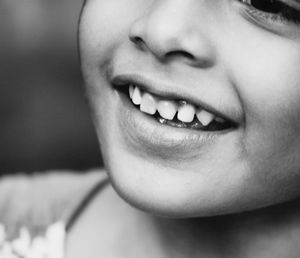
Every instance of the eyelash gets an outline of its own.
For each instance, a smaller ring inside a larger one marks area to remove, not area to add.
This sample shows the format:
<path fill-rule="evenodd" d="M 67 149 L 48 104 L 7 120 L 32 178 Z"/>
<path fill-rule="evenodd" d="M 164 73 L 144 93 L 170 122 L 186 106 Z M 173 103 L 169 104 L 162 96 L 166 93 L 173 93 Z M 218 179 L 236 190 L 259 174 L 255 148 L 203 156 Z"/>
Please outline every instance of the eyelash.
<path fill-rule="evenodd" d="M 289 6 L 278 0 L 238 0 L 249 7 L 249 11 L 250 15 L 266 20 L 267 22 L 271 22 L 292 23 L 298 25 L 300 25 L 300 10 L 296 10 L 296 9 Z M 274 11 L 272 7 L 276 9 Z"/>

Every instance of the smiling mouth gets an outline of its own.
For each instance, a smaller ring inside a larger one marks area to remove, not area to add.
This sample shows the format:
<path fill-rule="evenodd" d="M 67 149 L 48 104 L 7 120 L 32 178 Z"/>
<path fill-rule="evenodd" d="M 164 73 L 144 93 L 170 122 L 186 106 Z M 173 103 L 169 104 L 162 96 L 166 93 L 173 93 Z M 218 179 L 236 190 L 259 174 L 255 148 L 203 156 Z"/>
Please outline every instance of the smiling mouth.
<path fill-rule="evenodd" d="M 238 126 L 233 122 L 209 111 L 200 106 L 195 105 L 186 100 L 174 99 L 163 97 L 149 92 L 138 85 L 130 83 L 126 85 L 115 85 L 116 90 L 124 94 L 128 98 L 130 99 L 134 107 L 138 109 L 143 113 L 153 118 L 160 124 L 177 128 L 181 128 L 204 131 L 221 131 L 231 129 L 233 129 Z"/>

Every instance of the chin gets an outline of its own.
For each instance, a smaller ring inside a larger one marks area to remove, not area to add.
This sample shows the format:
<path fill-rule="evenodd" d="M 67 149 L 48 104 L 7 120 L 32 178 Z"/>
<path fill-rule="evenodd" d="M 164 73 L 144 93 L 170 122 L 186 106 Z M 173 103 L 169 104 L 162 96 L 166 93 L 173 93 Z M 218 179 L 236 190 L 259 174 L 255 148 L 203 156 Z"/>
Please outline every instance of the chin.
<path fill-rule="evenodd" d="M 110 179 L 115 190 L 127 203 L 136 208 L 156 216 L 172 218 L 185 218 L 208 217 L 238 213 L 260 208 L 271 203 L 257 202 L 255 192 L 245 192 L 245 185 L 242 177 L 238 178 L 231 178 L 232 180 L 228 177 L 229 171 L 219 171 L 218 172 L 216 167 L 213 175 L 211 169 L 205 168 L 196 171 L 182 167 L 178 168 L 140 157 L 128 152 L 118 144 L 110 144 L 109 151 L 105 151 L 104 158 Z M 224 177 L 216 177 L 217 174 L 221 175 L 228 174 Z"/>

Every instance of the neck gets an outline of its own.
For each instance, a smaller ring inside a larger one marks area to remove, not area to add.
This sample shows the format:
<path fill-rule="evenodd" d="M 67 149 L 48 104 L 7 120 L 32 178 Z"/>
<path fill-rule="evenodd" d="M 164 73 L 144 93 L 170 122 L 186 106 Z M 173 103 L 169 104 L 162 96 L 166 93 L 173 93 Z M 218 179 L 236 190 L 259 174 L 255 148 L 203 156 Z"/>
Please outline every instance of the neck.
<path fill-rule="evenodd" d="M 170 219 L 153 216 L 135 209 L 119 198 L 110 187 L 106 191 L 102 192 L 91 204 L 76 223 L 68 237 L 67 249 L 67 257 L 97 257 L 97 253 L 107 257 L 131 257 L 197 258 L 215 258 L 268 257 L 277 258 L 288 257 L 300 257 L 300 248 L 298 244 L 300 239 L 300 200 L 251 212 L 232 215 L 208 218 L 186 219 Z"/>
<path fill-rule="evenodd" d="M 300 248 L 298 245 L 300 238 L 300 200 L 251 212 L 239 214 L 209 218 L 187 219 L 174 219 L 152 218 L 156 229 L 156 233 L 170 257 L 232 257 L 271 257 L 275 258 L 288 257 L 299 257 L 300 253 Z"/>

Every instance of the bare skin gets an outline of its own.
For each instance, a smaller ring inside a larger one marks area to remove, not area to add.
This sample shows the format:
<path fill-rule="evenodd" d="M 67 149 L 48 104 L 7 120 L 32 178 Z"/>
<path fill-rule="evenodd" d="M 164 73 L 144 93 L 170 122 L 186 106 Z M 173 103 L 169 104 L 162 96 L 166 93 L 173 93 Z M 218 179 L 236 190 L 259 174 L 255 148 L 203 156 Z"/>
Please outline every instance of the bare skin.
<path fill-rule="evenodd" d="M 187 258 L 198 257 L 299 257 L 300 251 L 297 246 L 299 238 L 299 211 L 296 199 L 300 196 L 300 75 L 300 41 L 299 0 L 276 1 L 206 0 L 89 0 L 84 5 L 79 28 L 79 40 L 82 69 L 88 97 L 106 168 L 116 195 L 111 188 L 102 196 L 98 197 L 69 237 L 69 250 L 73 257 L 81 251 L 71 251 L 78 246 L 83 235 L 88 243 L 82 245 L 83 254 L 88 253 L 92 257 L 105 253 L 107 257 L 183 257 Z M 187 125 L 190 114 L 197 116 L 203 126 L 207 123 L 198 113 L 203 110 L 226 121 L 230 126 L 223 128 L 215 124 L 218 130 L 207 127 L 194 129 Z M 159 110 L 162 100 L 175 109 L 177 117 L 183 124 L 165 115 L 166 109 Z M 183 108 L 188 108 L 183 118 L 179 115 Z M 112 236 L 102 236 L 110 231 Z M 157 111 L 161 117 L 156 117 Z"/>
<path fill-rule="evenodd" d="M 87 257 L 134 258 L 172 258 L 225 258 L 255 257 L 268 258 L 295 258 L 299 257 L 300 249 L 298 244 L 300 240 L 300 211 L 297 207 L 298 201 L 270 208 L 248 213 L 201 219 L 170 219 L 154 216 L 133 208 L 121 199 L 109 185 L 108 188 L 98 196 L 76 224 L 68 236 L 67 247 L 67 258 Z"/>

